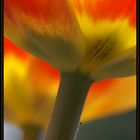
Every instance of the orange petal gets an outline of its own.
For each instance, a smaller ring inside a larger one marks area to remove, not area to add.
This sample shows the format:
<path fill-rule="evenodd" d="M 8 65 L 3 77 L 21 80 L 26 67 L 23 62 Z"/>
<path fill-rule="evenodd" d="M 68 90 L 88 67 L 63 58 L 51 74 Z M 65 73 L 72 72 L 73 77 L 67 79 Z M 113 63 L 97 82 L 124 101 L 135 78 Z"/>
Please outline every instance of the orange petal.
<path fill-rule="evenodd" d="M 32 92 L 39 94 L 45 94 L 47 93 L 51 95 L 52 96 L 56 96 L 57 92 L 59 86 L 60 76 L 59 72 L 55 70 L 52 66 L 45 62 L 41 60 L 37 59 L 33 59 L 32 61 L 31 59 L 30 67 L 29 65 L 27 76 L 28 74 L 28 83 L 31 87 L 33 91 Z"/>
<path fill-rule="evenodd" d="M 116 114 L 129 111 L 136 108 L 136 76 L 132 76 L 134 77 L 124 78 L 120 78 L 116 79 L 111 83 L 107 85 L 108 87 L 104 90 L 97 89 L 99 88 L 103 88 L 99 86 L 97 88 L 96 86 L 98 85 L 92 86 L 94 87 L 90 89 L 89 93 L 84 109 L 81 120 L 83 121 L 87 121 L 92 119 L 96 119 L 101 117 L 105 117 L 107 116 Z"/>
<path fill-rule="evenodd" d="M 87 14 L 94 21 L 101 20 L 105 20 L 107 19 L 112 20 L 116 20 L 122 18 L 128 18 L 131 24 L 131 25 L 136 26 L 136 0 L 115 0 L 117 1 L 111 0 L 73 0 L 73 3 L 75 8 L 77 12 L 78 13 L 82 15 L 83 14 Z"/>
<path fill-rule="evenodd" d="M 85 50 L 82 39 L 80 30 L 70 5 L 68 1 L 64 0 L 57 0 L 59 1 L 53 0 L 28 0 L 28 2 L 23 0 L 4 0 L 4 22 L 5 26 L 4 27 L 5 31 L 4 32 L 7 37 L 20 47 L 41 58 L 47 61 L 56 67 L 60 69 L 74 69 L 82 58 Z"/>

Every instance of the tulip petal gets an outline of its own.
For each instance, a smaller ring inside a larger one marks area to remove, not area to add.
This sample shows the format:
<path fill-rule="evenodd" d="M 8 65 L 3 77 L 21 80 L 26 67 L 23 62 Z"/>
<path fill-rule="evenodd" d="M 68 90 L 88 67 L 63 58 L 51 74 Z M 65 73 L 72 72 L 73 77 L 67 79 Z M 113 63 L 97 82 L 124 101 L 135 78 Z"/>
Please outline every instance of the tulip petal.
<path fill-rule="evenodd" d="M 130 23 L 132 26 L 136 26 L 136 0 L 116 0 L 118 1 L 110 0 L 72 0 L 73 6 L 79 21 L 85 16 L 87 16 L 94 22 L 102 20 L 110 20 L 112 21 L 120 19 L 128 19 Z M 86 27 L 87 29 L 88 24 Z M 82 28 L 86 28 L 84 27 L 82 27 Z"/>
<path fill-rule="evenodd" d="M 27 61 L 23 61 L 23 59 L 20 59 L 13 54 L 14 53 L 10 54 L 10 52 L 4 59 L 4 109 L 5 119 L 9 121 L 14 122 L 24 121 L 26 114 L 23 110 L 28 108 L 27 105 L 27 101 L 30 102 L 30 96 L 27 91 L 28 91 L 27 85 L 25 81 L 26 73 L 27 73 L 27 69 L 29 65 L 29 62 Z M 19 105 L 20 103 L 20 107 Z"/>
<path fill-rule="evenodd" d="M 87 40 L 87 51 L 84 59 L 79 68 L 81 71 L 87 73 L 85 72 L 91 73 L 96 70 L 100 66 L 115 58 L 131 48 L 136 45 L 136 32 L 135 28 L 131 27 L 126 19 L 126 22 L 125 20 L 123 21 L 119 20 L 114 22 L 106 21 L 97 22 L 92 29 L 92 36 L 90 36 Z"/>
<path fill-rule="evenodd" d="M 23 0 L 5 0 L 4 7 L 4 32 L 6 37 L 15 43 L 15 44 L 31 53 L 36 56 L 41 58 L 47 61 L 53 65 L 57 68 L 61 70 L 72 70 L 76 67 L 79 62 L 83 57 L 85 49 L 81 33 L 77 22 L 69 2 L 65 0 L 57 0 L 59 1 L 53 0 L 28 0 L 28 2 Z"/>
<path fill-rule="evenodd" d="M 88 101 L 85 106 L 83 112 L 81 119 L 83 121 L 88 121 L 94 119 L 102 118 L 105 117 L 122 113 L 130 111 L 136 108 L 136 76 L 131 76 L 133 77 L 121 78 L 115 78 L 115 79 L 114 83 L 107 87 L 106 89 L 99 92 L 96 88 L 96 86 L 95 86 L 89 91 L 88 95 L 91 100 Z"/>
<path fill-rule="evenodd" d="M 82 32 L 85 39 L 87 49 L 85 57 L 83 61 L 79 67 L 79 70 L 86 73 L 91 73 L 97 70 L 99 65 L 100 66 L 126 51 L 131 48 L 131 47 L 136 45 L 136 1 L 134 0 L 116 0 L 118 1 L 110 0 L 73 0 L 74 10 L 77 16 L 78 22 L 80 26 Z"/>
<path fill-rule="evenodd" d="M 42 128 L 46 127 L 48 123 L 49 118 L 55 99 L 59 82 L 59 81 L 54 78 L 53 77 L 53 72 L 51 68 L 48 64 L 44 63 L 40 60 L 29 57 L 27 58 L 29 59 L 22 59 L 17 56 L 16 55 L 16 51 L 12 50 L 9 54 L 5 56 L 4 63 L 4 118 L 5 120 L 19 125 L 23 125 L 28 123 L 37 125 L 38 126 Z M 6 48 L 9 49 L 10 47 Z M 42 72 L 41 74 L 39 73 Z"/>
<path fill-rule="evenodd" d="M 130 49 L 125 52 L 124 52 L 119 56 L 115 58 L 107 63 L 106 63 L 99 67 L 98 68 L 94 74 L 94 72 L 91 74 L 94 80 L 95 78 L 98 82 L 98 80 L 102 80 L 107 78 L 124 77 L 131 76 L 136 74 L 136 48 L 134 47 Z"/>

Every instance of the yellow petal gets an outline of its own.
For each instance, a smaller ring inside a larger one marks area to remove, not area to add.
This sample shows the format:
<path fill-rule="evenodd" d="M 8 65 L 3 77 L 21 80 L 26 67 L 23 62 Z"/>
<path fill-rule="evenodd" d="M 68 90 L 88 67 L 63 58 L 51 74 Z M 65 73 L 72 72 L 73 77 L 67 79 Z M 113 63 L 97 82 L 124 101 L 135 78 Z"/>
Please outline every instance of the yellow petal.
<path fill-rule="evenodd" d="M 87 52 L 86 50 L 86 55 L 83 61 L 79 67 L 78 69 L 86 73 L 92 73 L 92 72 L 97 70 L 98 66 L 102 65 L 107 62 L 126 51 L 132 47 L 136 45 L 136 1 L 134 0 L 116 0 L 118 1 L 110 0 L 72 0 L 72 2 L 77 19 L 82 32 L 86 42 Z"/>
<path fill-rule="evenodd" d="M 91 75 L 96 81 L 103 80 L 107 78 L 124 77 L 126 77 L 131 76 L 136 74 L 136 48 L 134 47 L 130 48 L 132 49 L 127 50 L 127 51 L 122 53 L 120 56 L 118 56 L 112 60 L 109 61 L 105 64 L 98 67 L 97 70 L 92 72 Z"/>
<path fill-rule="evenodd" d="M 93 24 L 92 33 L 92 37 L 91 35 L 87 37 L 87 50 L 85 58 L 82 63 L 79 67 L 80 70 L 86 73 L 92 73 L 93 71 L 97 71 L 98 67 L 99 67 L 104 64 L 107 63 L 123 53 L 124 52 L 130 49 L 134 46 L 136 45 L 136 30 L 134 27 L 130 26 L 127 20 L 123 20 L 109 21 L 105 21 L 95 22 L 97 23 Z"/>
<path fill-rule="evenodd" d="M 26 115 L 28 116 L 23 109 L 28 107 L 26 102 L 30 102 L 30 97 L 27 91 L 28 91 L 28 87 L 26 84 L 25 79 L 27 71 L 28 63 L 29 65 L 28 61 L 24 62 L 24 61 L 18 60 L 18 57 L 15 57 L 14 54 L 10 54 L 10 52 L 4 59 L 4 109 L 5 119 L 10 121 L 13 122 L 20 122 L 25 121 Z"/>
<path fill-rule="evenodd" d="M 40 127 L 45 127 L 48 123 L 49 118 L 55 99 L 57 91 L 59 81 L 54 81 L 51 76 L 49 72 L 45 69 L 44 74 L 44 76 L 38 73 L 34 72 L 34 67 L 33 69 L 32 63 L 38 64 L 38 60 L 31 58 L 25 59 L 21 59 L 18 57 L 14 53 L 10 53 L 5 56 L 4 63 L 4 120 L 9 121 L 19 125 L 23 125 L 28 123 L 36 125 Z M 33 76 L 37 77 L 36 78 L 41 75 L 41 77 L 36 85 L 34 87 L 34 79 L 30 78 Z M 42 83 L 47 83 L 44 85 L 40 85 L 39 82 Z M 48 68 L 49 70 L 49 65 Z M 53 85 L 53 90 L 52 88 Z"/>
<path fill-rule="evenodd" d="M 6 37 L 7 37 L 16 44 L 20 47 L 26 50 L 34 55 L 39 57 L 45 60 L 57 68 L 61 70 L 65 70 L 70 71 L 74 70 L 82 59 L 85 52 L 85 48 L 79 27 L 79 26 L 74 15 L 69 2 L 65 0 L 57 0 L 59 1 L 53 0 L 28 0 L 28 2 L 23 0 L 5 0 L 4 9 L 4 32 Z"/>

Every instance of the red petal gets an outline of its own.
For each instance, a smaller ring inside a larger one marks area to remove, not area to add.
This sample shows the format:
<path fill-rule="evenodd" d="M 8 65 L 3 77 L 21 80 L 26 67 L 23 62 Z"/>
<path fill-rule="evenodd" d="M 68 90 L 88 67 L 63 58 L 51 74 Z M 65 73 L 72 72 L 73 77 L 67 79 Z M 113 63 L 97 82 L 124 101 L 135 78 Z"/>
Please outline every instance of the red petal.
<path fill-rule="evenodd" d="M 73 0 L 73 3 L 75 7 L 79 13 L 85 12 L 89 15 L 91 16 L 94 21 L 97 20 L 103 20 L 108 19 L 115 20 L 121 18 L 129 18 L 130 22 L 133 26 L 136 26 L 136 0 L 82 0 Z"/>

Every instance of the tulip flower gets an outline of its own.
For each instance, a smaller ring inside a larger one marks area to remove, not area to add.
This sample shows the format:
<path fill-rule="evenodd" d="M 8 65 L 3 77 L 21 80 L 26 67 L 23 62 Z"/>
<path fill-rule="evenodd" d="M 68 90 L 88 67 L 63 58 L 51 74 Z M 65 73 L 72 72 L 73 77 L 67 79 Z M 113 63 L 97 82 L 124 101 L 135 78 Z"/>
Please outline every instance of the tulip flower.
<path fill-rule="evenodd" d="M 55 99 L 59 82 L 58 77 L 59 79 L 59 75 L 57 71 L 55 70 L 50 66 L 42 61 L 31 56 L 25 52 L 19 49 L 6 39 L 4 41 L 4 117 L 6 121 L 14 123 L 18 125 L 23 129 L 26 134 L 24 139 L 32 139 L 36 136 L 37 136 L 41 129 L 42 129 L 46 126 L 47 126 L 49 118 Z M 42 70 L 43 74 L 40 73 L 40 67 Z M 30 127 L 34 130 L 32 131 L 31 129 L 30 131 Z M 45 83 L 45 87 L 44 85 L 43 83 Z"/>
<path fill-rule="evenodd" d="M 136 28 L 135 30 L 136 13 L 135 9 L 136 7 L 135 0 L 120 0 L 116 1 L 112 0 L 75 0 L 71 1 L 67 0 L 60 0 L 56 2 L 55 0 L 45 0 L 35 1 L 29 0 L 28 2 L 21 0 L 5 0 L 4 12 L 5 36 L 7 37 L 21 48 L 44 60 L 51 64 L 60 71 L 61 75 L 60 88 L 59 86 L 58 94 L 54 108 L 48 127 L 47 134 L 45 137 L 46 140 L 73 140 L 75 136 L 78 127 L 81 114 L 88 90 L 91 84 L 108 78 L 125 77 L 135 75 L 136 47 Z"/>

